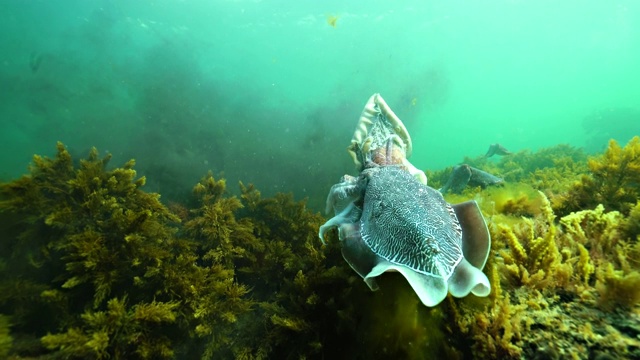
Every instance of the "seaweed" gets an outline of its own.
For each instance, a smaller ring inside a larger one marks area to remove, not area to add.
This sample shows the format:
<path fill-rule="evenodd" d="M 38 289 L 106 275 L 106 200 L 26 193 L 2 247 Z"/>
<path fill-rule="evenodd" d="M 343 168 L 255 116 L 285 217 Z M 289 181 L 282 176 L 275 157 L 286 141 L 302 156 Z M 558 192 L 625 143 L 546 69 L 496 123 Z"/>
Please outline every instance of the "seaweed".
<path fill-rule="evenodd" d="M 270 198 L 264 198 L 254 186 L 240 183 L 243 208 L 239 215 L 253 222 L 255 235 L 263 246 L 255 251 L 255 260 L 238 269 L 239 278 L 252 283 L 254 299 L 260 303 L 255 313 L 247 315 L 254 319 L 252 324 L 246 328 L 246 339 L 252 339 L 235 353 L 241 358 L 259 358 L 267 356 L 275 358 L 331 357 L 341 355 L 336 349 L 343 348 L 348 342 L 344 339 L 353 339 L 355 326 L 353 315 L 358 296 L 365 292 L 364 286 L 353 288 L 357 276 L 346 265 L 340 255 L 336 240 L 324 250 L 317 237 L 317 229 L 324 222 L 324 218 L 306 208 L 306 201 L 295 201 L 292 194 L 279 193 Z"/>
<path fill-rule="evenodd" d="M 640 356 L 638 307 L 640 300 L 640 208 L 635 171 L 638 139 L 621 149 L 611 143 L 607 153 L 587 160 L 581 151 L 564 145 L 533 152 L 524 151 L 501 159 L 477 159 L 477 165 L 511 180 L 504 188 L 467 188 L 463 193 L 445 195 L 451 203 L 475 198 L 486 217 L 493 241 L 486 269 L 493 291 L 487 298 L 448 299 L 435 309 L 422 306 L 410 286 L 395 273 L 379 277 L 380 291 L 372 292 L 342 258 L 336 231 L 329 231 L 326 247 L 317 238 L 318 228 L 326 219 L 289 193 L 265 197 L 252 185 L 239 184 L 239 195 L 232 195 L 224 178 L 207 174 L 193 187 L 191 198 L 164 206 L 157 194 L 144 192 L 145 177 L 138 178 L 132 160 L 110 169 L 110 155 L 100 158 L 96 149 L 76 164 L 60 142 L 55 159 L 35 156 L 28 176 L 0 185 L 0 230 L 5 234 L 0 249 L 0 358 L 79 358 L 150 359 L 173 358 L 412 358 L 560 358 L 576 353 L 595 358 L 606 355 L 631 358 Z M 431 186 L 448 172 L 430 172 Z"/>
<path fill-rule="evenodd" d="M 57 354 L 69 358 L 95 358 L 99 359 L 110 358 L 122 359 L 131 358 L 134 353 L 137 358 L 147 359 L 158 358 L 172 358 L 174 354 L 171 341 L 169 337 L 152 329 L 157 326 L 162 328 L 161 324 L 170 324 L 176 321 L 179 302 L 162 303 L 154 301 L 150 303 L 143 303 L 128 307 L 126 299 L 113 298 L 108 301 L 105 311 L 98 311 L 86 310 L 81 316 L 83 322 L 82 326 L 71 327 L 64 333 L 46 335 L 42 337 L 42 344 L 49 349 L 59 349 Z"/>
<path fill-rule="evenodd" d="M 12 336 L 10 334 L 10 325 L 9 318 L 5 315 L 0 315 L 0 358 L 6 358 L 10 351 L 12 346 L 13 340 Z"/>
<path fill-rule="evenodd" d="M 640 241 L 640 201 L 638 201 L 634 207 L 630 210 L 628 218 L 624 219 L 623 229 L 629 239 L 634 240 L 634 239 Z"/>
<path fill-rule="evenodd" d="M 610 263 L 603 272 L 602 280 L 597 285 L 597 289 L 599 294 L 598 305 L 606 310 L 613 310 L 617 308 L 621 308 L 625 310 L 630 310 L 640 302 L 640 272 L 634 271 L 627 273 L 620 270 L 615 270 Z"/>
<path fill-rule="evenodd" d="M 613 139 L 609 141 L 609 145 L 604 154 L 590 158 L 588 162 L 589 173 L 582 176 L 579 181 L 574 182 L 573 186 L 564 194 L 559 195 L 558 204 L 555 208 L 559 213 L 564 214 L 594 207 L 600 203 L 608 209 L 621 211 L 625 215 L 629 213 L 640 197 L 640 137 L 634 136 L 623 148 Z"/>
<path fill-rule="evenodd" d="M 136 178 L 133 159 L 120 168 L 106 169 L 111 156 L 100 159 L 95 148 L 75 169 L 72 159 L 62 143 L 58 143 L 56 159 L 35 156 L 29 175 L 0 187 L 0 211 L 3 216 L 21 220 L 11 227 L 12 239 L 3 246 L 2 259 L 6 262 L 0 287 L 6 290 L 0 300 L 0 312 L 10 315 L 15 340 L 12 355 L 17 356 L 62 356 L 66 358 L 171 358 L 179 351 L 187 352 L 185 344 L 205 338 L 218 347 L 227 342 L 234 322 L 238 315 L 249 310 L 252 303 L 245 298 L 249 288 L 235 282 L 233 269 L 218 259 L 201 255 L 206 249 L 193 240 L 177 237 L 179 218 L 170 212 L 159 200 L 159 195 L 142 191 L 146 178 Z M 42 339 L 41 344 L 34 343 L 34 336 Z M 217 326 L 215 337 L 208 330 Z"/>
<path fill-rule="evenodd" d="M 553 194 L 561 194 L 565 192 L 572 186 L 573 182 L 579 180 L 581 175 L 586 174 L 587 170 L 587 155 L 582 149 L 563 144 L 554 146 L 540 149 L 534 153 L 527 149 L 502 157 L 498 160 L 491 159 L 484 156 L 472 157 L 465 157 L 461 162 L 504 179 L 505 183 L 517 183 L 529 185 L 536 189 L 544 192 L 554 204 Z M 437 171 L 425 171 L 428 177 L 430 186 L 437 188 L 445 184 L 451 173 L 453 166 Z"/>
<path fill-rule="evenodd" d="M 469 356 L 476 358 L 508 359 L 561 357 L 565 354 L 575 354 L 579 350 L 593 358 L 602 353 L 615 354 L 620 357 L 632 357 L 640 355 L 640 343 L 633 333 L 625 333 L 630 322 L 638 321 L 635 309 L 640 305 L 638 247 L 638 240 L 626 238 L 624 214 L 616 211 L 606 212 L 601 204 L 592 210 L 584 210 L 556 219 L 550 202 L 541 191 L 538 199 L 527 200 L 536 203 L 543 202 L 539 214 L 517 217 L 507 213 L 495 213 L 490 216 L 489 226 L 492 236 L 492 252 L 496 256 L 490 258 L 487 269 L 494 291 L 485 302 L 468 299 L 447 302 L 448 314 L 456 325 L 454 333 L 461 337 L 460 349 L 466 341 L 474 341 Z M 486 202 L 483 192 L 475 196 Z"/>
<path fill-rule="evenodd" d="M 255 253 L 260 251 L 265 247 L 253 234 L 253 224 L 250 219 L 236 219 L 236 212 L 244 206 L 237 197 L 228 195 L 226 188 L 226 181 L 222 179 L 216 180 L 211 172 L 193 188 L 193 195 L 197 200 L 199 207 L 195 209 L 191 209 L 190 214 L 184 224 L 183 231 L 189 237 L 199 242 L 202 246 L 202 250 L 206 251 L 205 257 L 218 262 L 223 262 L 226 267 L 233 268 L 238 261 L 245 259 L 249 262 L 255 262 Z"/>
<path fill-rule="evenodd" d="M 579 150 L 564 146 L 543 149 L 535 153 L 523 151 L 496 161 L 466 158 L 465 162 L 503 176 L 508 181 L 504 187 L 481 190 L 468 188 L 461 196 L 446 195 L 447 200 L 455 203 L 472 198 L 478 202 L 487 219 L 492 238 L 492 254 L 486 267 L 493 289 L 488 299 L 480 300 L 469 298 L 445 303 L 447 316 L 453 324 L 452 337 L 458 339 L 454 346 L 463 350 L 465 357 L 484 358 L 558 358 L 579 352 L 593 359 L 607 353 L 621 358 L 636 357 L 640 354 L 640 342 L 636 339 L 640 295 L 639 288 L 640 260 L 638 170 L 639 138 L 634 138 L 623 149 L 612 140 L 604 154 L 588 158 Z M 470 342 L 472 347 L 465 352 L 465 344 Z"/>

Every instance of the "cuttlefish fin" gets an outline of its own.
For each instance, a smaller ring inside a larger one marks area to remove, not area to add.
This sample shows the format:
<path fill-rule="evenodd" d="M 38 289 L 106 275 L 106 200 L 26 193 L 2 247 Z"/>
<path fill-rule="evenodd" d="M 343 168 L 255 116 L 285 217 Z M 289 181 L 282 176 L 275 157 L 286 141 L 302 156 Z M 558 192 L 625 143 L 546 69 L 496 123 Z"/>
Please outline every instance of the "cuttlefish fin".
<path fill-rule="evenodd" d="M 452 206 L 455 212 L 462 229 L 462 247 L 463 257 L 460 262 L 455 268 L 448 282 L 449 288 L 449 292 L 456 297 L 463 297 L 469 294 L 470 292 L 477 296 L 487 296 L 491 289 L 489 281 L 486 275 L 481 271 L 485 265 L 490 251 L 491 243 L 490 235 L 486 223 L 476 202 L 472 200 L 458 204 Z"/>
<path fill-rule="evenodd" d="M 342 253 L 344 258 L 351 268 L 360 275 L 371 290 L 376 292 L 379 288 L 375 278 L 385 272 L 389 272 L 396 271 L 401 273 L 409 283 L 424 305 L 431 307 L 435 306 L 441 302 L 446 296 L 448 290 L 446 281 L 440 277 L 436 277 L 420 273 L 403 266 L 392 263 L 382 258 L 373 252 L 368 245 L 365 244 L 360 234 L 359 224 L 356 223 L 352 224 L 343 224 L 339 226 L 339 233 L 342 244 Z"/>
<path fill-rule="evenodd" d="M 375 266 L 383 260 L 370 249 L 364 242 L 360 234 L 360 228 L 358 223 L 347 223 L 339 226 L 339 237 L 342 243 L 342 253 L 343 257 L 350 267 L 364 279 L 371 271 Z M 375 291 L 379 289 L 378 285 L 374 279 L 370 279 L 369 281 L 365 281 L 371 290 Z"/>
<path fill-rule="evenodd" d="M 491 241 L 490 234 L 483 216 L 476 201 L 472 200 L 457 204 L 452 205 L 462 229 L 462 249 L 463 255 L 471 265 L 479 269 L 483 269 L 488 257 L 491 245 Z"/>
<path fill-rule="evenodd" d="M 466 297 L 470 292 L 477 296 L 482 297 L 489 295 L 491 289 L 489 281 L 486 275 L 479 269 L 473 266 L 463 257 L 459 263 L 455 268 L 453 273 L 448 281 L 448 291 L 455 297 Z"/>
<path fill-rule="evenodd" d="M 437 305 L 445 299 L 448 290 L 447 283 L 443 278 L 420 273 L 403 266 L 395 264 L 385 260 L 381 260 L 363 280 L 368 283 L 378 276 L 385 272 L 397 271 L 403 275 L 425 306 L 432 307 Z"/>

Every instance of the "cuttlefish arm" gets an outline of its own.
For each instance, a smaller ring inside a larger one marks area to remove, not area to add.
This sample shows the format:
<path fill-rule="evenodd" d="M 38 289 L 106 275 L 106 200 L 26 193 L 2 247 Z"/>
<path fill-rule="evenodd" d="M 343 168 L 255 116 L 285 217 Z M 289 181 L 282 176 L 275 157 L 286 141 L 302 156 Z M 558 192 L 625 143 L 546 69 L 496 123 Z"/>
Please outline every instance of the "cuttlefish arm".
<path fill-rule="evenodd" d="M 380 163 L 377 159 L 382 158 L 391 153 L 395 164 L 402 166 L 422 183 L 427 185 L 427 178 L 424 172 L 415 167 L 408 159 L 412 152 L 412 142 L 409 134 L 402 122 L 380 95 L 376 93 L 370 97 L 362 112 L 350 144 L 347 149 L 355 164 L 358 172 L 362 171 L 368 161 L 376 162 L 380 165 L 388 165 L 388 163 Z M 391 144 L 392 148 L 388 149 Z"/>

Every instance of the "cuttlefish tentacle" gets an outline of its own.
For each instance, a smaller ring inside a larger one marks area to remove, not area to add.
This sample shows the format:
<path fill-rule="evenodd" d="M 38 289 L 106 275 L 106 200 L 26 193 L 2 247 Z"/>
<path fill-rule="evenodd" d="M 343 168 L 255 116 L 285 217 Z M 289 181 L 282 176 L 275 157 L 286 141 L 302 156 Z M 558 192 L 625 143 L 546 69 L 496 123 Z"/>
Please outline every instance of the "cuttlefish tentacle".
<path fill-rule="evenodd" d="M 423 184 L 427 185 L 427 178 L 424 172 L 415 167 L 408 159 L 412 153 L 412 142 L 410 136 L 403 123 L 387 104 L 379 94 L 375 94 L 370 97 L 363 110 L 350 144 L 347 149 L 355 164 L 358 172 L 363 171 L 367 162 L 367 155 L 370 155 L 374 162 L 378 158 L 375 153 L 378 153 L 386 148 L 390 139 L 393 141 L 394 150 L 398 155 L 400 163 L 404 167 Z"/>

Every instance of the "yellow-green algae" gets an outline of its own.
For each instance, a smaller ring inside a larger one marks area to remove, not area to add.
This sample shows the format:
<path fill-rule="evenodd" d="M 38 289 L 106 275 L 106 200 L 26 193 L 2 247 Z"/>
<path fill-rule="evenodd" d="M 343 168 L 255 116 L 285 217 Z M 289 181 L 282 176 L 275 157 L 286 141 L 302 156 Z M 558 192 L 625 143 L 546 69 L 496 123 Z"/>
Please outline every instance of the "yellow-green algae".
<path fill-rule="evenodd" d="M 234 271 L 215 259 L 208 258 L 201 252 L 202 244 L 178 235 L 178 218 L 159 201 L 159 195 L 142 192 L 145 178 L 137 178 L 131 161 L 113 170 L 106 169 L 110 156 L 100 159 L 95 149 L 76 167 L 64 146 L 59 143 L 57 157 L 52 159 L 35 156 L 30 175 L 0 187 L 2 224 L 8 235 L 3 242 L 2 259 L 6 262 L 0 283 L 0 312 L 9 316 L 14 340 L 10 354 L 12 358 L 37 357 L 141 359 L 172 358 L 179 345 L 196 335 L 199 327 L 220 325 L 221 331 L 208 341 L 225 344 L 229 330 L 222 331 L 236 316 L 250 309 L 251 302 L 245 298 L 248 289 L 234 280 Z"/>
<path fill-rule="evenodd" d="M 209 174 L 193 187 L 193 198 L 164 207 L 157 194 L 143 192 L 144 178 L 137 177 L 131 160 L 119 168 L 108 169 L 109 156 L 100 160 L 95 149 L 77 166 L 61 143 L 54 159 L 35 156 L 30 175 L 0 186 L 0 231 L 4 232 L 0 253 L 0 356 L 12 359 L 130 359 L 187 358 L 191 359 L 338 358 L 558 359 L 585 357 L 640 358 L 640 234 L 638 137 L 622 148 L 613 141 L 605 153 L 589 159 L 579 150 L 563 145 L 533 153 L 524 151 L 497 161 L 479 158 L 464 161 L 507 179 L 505 187 L 467 190 L 464 194 L 447 196 L 451 203 L 476 198 L 486 218 L 494 241 L 486 270 L 494 289 L 488 298 L 449 299 L 436 308 L 424 308 L 402 277 L 389 273 L 380 278 L 381 291 L 372 293 L 341 257 L 336 232 L 330 232 L 330 245 L 321 247 L 316 230 L 325 220 L 287 193 L 265 198 L 251 185 L 240 184 L 240 196 L 229 195 L 224 179 Z M 433 187 L 446 178 L 446 170 L 429 174 Z"/>
<path fill-rule="evenodd" d="M 469 299 L 448 302 L 450 322 L 456 325 L 457 332 L 474 341 L 471 350 L 465 354 L 475 358 L 556 359 L 610 356 L 617 358 L 640 358 L 640 244 L 638 240 L 638 193 L 640 157 L 640 140 L 636 137 L 623 148 L 613 141 L 603 155 L 589 158 L 584 169 L 581 165 L 534 170 L 529 176 L 520 172 L 520 183 L 479 192 L 475 189 L 467 189 L 466 196 L 477 200 L 486 216 L 492 236 L 492 255 L 486 268 L 494 291 L 486 301 Z M 551 178 L 557 179 L 553 186 L 541 189 L 538 177 Z M 498 175 L 503 165 L 510 164 L 512 160 L 501 160 L 493 169 Z M 577 173 L 564 173 L 567 168 L 576 169 Z M 605 197 L 615 201 L 604 201 Z"/>

